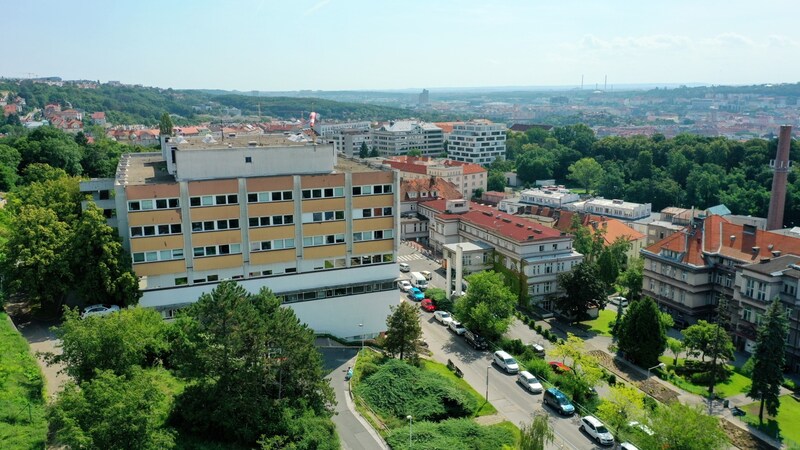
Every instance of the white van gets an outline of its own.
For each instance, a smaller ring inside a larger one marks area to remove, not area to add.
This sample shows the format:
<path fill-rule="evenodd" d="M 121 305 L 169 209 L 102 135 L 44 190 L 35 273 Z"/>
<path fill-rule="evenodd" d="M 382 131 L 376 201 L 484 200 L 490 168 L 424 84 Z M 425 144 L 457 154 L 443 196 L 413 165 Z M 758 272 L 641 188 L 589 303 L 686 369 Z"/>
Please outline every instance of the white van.
<path fill-rule="evenodd" d="M 411 281 L 414 286 L 418 288 L 422 291 L 426 290 L 428 286 L 428 280 L 419 272 L 410 272 Z"/>
<path fill-rule="evenodd" d="M 493 358 L 493 362 L 501 368 L 507 373 L 512 374 L 519 372 L 519 367 L 517 362 L 511 355 L 504 351 L 499 350 L 494 353 Z"/>
<path fill-rule="evenodd" d="M 408 272 L 410 271 L 410 267 L 409 264 L 401 262 L 400 264 L 399 262 L 399 268 L 400 272 Z"/>

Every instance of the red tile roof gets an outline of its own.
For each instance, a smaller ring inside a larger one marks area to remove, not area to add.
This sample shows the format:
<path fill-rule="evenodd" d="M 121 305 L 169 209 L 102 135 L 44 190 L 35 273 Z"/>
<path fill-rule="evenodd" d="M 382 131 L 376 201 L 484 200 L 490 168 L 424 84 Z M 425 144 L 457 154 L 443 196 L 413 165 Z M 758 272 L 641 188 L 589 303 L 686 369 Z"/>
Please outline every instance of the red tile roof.
<path fill-rule="evenodd" d="M 520 242 L 533 242 L 562 236 L 562 232 L 542 225 L 534 221 L 502 212 L 494 208 L 478 204 L 473 202 L 469 202 L 470 209 L 467 213 L 455 214 L 445 214 L 446 200 L 433 200 L 424 204 L 439 212 L 438 217 L 443 220 L 459 220 L 471 224 L 488 231 L 495 232 L 506 238 Z"/>
<path fill-rule="evenodd" d="M 462 194 L 454 184 L 439 177 L 431 177 L 429 178 L 401 179 L 400 186 L 400 197 L 401 201 L 429 201 L 433 199 L 449 199 L 451 200 L 463 198 Z M 408 197 L 408 192 L 416 192 L 417 196 L 414 198 Z M 419 194 L 425 192 L 429 193 L 424 197 Z M 435 191 L 436 197 L 429 196 Z"/>
<path fill-rule="evenodd" d="M 91 114 L 91 118 L 96 120 L 100 120 L 105 119 L 105 113 L 103 112 L 95 112 Z"/>
<path fill-rule="evenodd" d="M 773 258 L 772 251 L 779 251 L 785 254 L 800 255 L 800 238 L 764 231 L 748 227 L 748 232 L 744 232 L 745 226 L 731 223 L 722 216 L 713 215 L 704 219 L 702 229 L 688 226 L 682 232 L 676 233 L 644 249 L 649 252 L 659 254 L 662 249 L 683 253 L 682 262 L 698 266 L 706 265 L 701 255 L 704 253 L 723 256 L 743 262 L 750 263 L 758 262 L 763 258 Z"/>
<path fill-rule="evenodd" d="M 423 174 L 427 174 L 427 166 L 418 164 L 388 160 L 384 160 L 384 164 L 390 165 L 394 169 L 396 169 L 402 172 L 414 173 Z"/>
<path fill-rule="evenodd" d="M 453 130 L 455 124 L 461 123 L 463 122 L 433 122 L 435 123 L 433 124 L 442 129 L 443 133 L 451 133 Z"/>

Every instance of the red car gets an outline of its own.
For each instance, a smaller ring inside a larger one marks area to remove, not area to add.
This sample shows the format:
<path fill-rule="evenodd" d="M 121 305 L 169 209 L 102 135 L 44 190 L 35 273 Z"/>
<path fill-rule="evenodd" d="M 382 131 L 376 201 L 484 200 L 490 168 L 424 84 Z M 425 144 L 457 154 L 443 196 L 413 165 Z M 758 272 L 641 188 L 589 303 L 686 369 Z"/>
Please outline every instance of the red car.
<path fill-rule="evenodd" d="M 436 310 L 436 308 L 431 299 L 427 298 L 426 298 L 421 301 L 420 307 L 425 311 L 428 312 L 432 312 Z"/>
<path fill-rule="evenodd" d="M 566 365 L 560 362 L 554 361 L 549 362 L 549 364 L 554 371 L 555 373 L 560 374 L 566 373 L 571 371 L 572 369 Z"/>

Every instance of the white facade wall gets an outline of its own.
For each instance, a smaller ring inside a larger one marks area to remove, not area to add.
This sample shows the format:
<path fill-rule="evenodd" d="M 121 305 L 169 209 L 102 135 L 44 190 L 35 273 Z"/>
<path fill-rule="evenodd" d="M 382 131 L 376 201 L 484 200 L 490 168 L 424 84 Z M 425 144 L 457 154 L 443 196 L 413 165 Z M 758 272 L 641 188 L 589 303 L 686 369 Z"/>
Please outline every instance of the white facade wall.
<path fill-rule="evenodd" d="M 520 202 L 524 203 L 559 207 L 568 203 L 576 202 L 580 199 L 579 195 L 570 191 L 567 189 L 530 189 L 521 192 Z"/>
<path fill-rule="evenodd" d="M 501 124 L 474 122 L 455 124 L 448 138 L 448 157 L 454 160 L 479 164 L 488 164 L 497 159 L 504 159 L 506 150 L 506 127 Z"/>
<path fill-rule="evenodd" d="M 584 212 L 586 213 L 618 218 L 624 220 L 635 220 L 647 217 L 651 215 L 651 203 L 642 204 L 627 202 L 620 200 L 614 200 L 598 198 L 589 200 L 584 203 Z"/>

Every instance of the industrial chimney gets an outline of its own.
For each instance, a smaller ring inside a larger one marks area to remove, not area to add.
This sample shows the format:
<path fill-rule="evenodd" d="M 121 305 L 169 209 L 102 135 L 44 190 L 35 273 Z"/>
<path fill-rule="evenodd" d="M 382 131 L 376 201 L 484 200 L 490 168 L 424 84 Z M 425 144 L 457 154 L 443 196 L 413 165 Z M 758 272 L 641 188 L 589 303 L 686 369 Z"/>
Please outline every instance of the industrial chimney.
<path fill-rule="evenodd" d="M 773 178 L 770 202 L 767 221 L 767 230 L 782 229 L 787 188 L 787 180 L 790 169 L 789 152 L 790 154 L 791 135 L 792 127 L 784 124 L 780 129 L 776 159 L 770 162 L 770 166 L 774 174 Z"/>

